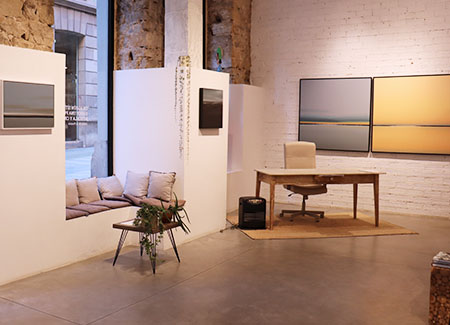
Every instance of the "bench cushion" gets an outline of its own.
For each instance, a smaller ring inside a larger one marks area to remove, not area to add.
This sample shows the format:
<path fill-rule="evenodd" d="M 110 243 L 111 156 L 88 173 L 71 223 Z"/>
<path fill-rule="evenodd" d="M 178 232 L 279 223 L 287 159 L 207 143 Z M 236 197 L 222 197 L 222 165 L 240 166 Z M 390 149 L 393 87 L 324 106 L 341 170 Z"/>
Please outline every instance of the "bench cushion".
<path fill-rule="evenodd" d="M 89 214 L 92 214 L 104 211 L 110 210 L 110 208 L 104 206 L 87 204 L 79 204 L 79 205 L 68 207 L 68 209 L 78 210 L 86 212 Z"/>
<path fill-rule="evenodd" d="M 87 212 L 79 210 L 70 209 L 66 208 L 66 220 L 69 220 L 81 217 L 87 216 L 88 214 Z"/>
<path fill-rule="evenodd" d="M 152 198 L 145 198 L 141 200 L 141 204 L 145 203 L 146 204 L 153 206 L 160 206 L 162 205 L 164 209 L 167 209 L 175 204 L 175 201 L 165 202 L 162 201 L 158 199 Z M 180 206 L 184 206 L 185 202 L 184 200 L 178 200 L 178 205 Z"/>
<path fill-rule="evenodd" d="M 121 201 L 125 202 L 132 203 L 130 199 L 124 196 L 107 196 L 102 199 L 116 201 Z"/>
<path fill-rule="evenodd" d="M 124 201 L 103 200 L 102 200 L 98 201 L 90 202 L 89 205 L 94 205 L 107 207 L 111 209 L 120 208 L 124 207 L 131 206 L 131 203 Z"/>

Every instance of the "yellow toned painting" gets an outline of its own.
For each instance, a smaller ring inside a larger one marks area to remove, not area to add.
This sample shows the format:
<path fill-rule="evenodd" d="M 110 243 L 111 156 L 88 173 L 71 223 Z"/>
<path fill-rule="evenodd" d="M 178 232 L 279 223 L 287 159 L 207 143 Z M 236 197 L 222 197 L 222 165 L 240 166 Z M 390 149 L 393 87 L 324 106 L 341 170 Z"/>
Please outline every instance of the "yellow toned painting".
<path fill-rule="evenodd" d="M 373 125 L 387 125 L 385 124 L 406 125 L 416 124 L 423 125 L 450 125 L 450 75 L 441 75 L 437 76 L 423 76 L 401 77 L 374 78 Z"/>
<path fill-rule="evenodd" d="M 409 126 L 373 126 L 373 133 L 372 152 L 391 152 L 414 153 L 443 154 L 450 154 L 450 127 L 431 127 Z"/>

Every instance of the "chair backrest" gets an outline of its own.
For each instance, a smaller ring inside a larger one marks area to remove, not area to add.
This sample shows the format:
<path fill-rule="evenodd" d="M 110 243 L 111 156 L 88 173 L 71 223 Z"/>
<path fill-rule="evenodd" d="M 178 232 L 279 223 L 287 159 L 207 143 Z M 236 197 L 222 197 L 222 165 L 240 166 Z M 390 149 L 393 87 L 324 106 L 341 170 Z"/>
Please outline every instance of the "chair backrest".
<path fill-rule="evenodd" d="M 307 169 L 316 167 L 316 147 L 315 143 L 302 141 L 298 141 L 294 142 L 289 142 L 284 144 L 284 154 L 285 168 L 299 169 L 303 168 Z"/>

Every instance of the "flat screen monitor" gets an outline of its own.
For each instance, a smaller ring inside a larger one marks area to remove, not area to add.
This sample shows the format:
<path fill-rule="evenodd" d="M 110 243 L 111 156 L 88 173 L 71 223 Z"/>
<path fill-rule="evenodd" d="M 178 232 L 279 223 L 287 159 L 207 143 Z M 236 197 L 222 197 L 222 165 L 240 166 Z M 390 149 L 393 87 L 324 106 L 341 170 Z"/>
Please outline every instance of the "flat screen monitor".
<path fill-rule="evenodd" d="M 0 92 L 1 118 L 1 129 L 31 129 L 54 128 L 54 85 L 9 81 L 0 81 L 1 87 Z"/>
<path fill-rule="evenodd" d="M 199 97 L 200 103 L 199 126 L 201 128 L 223 128 L 223 91 L 215 89 L 200 88 L 200 93 Z"/>
<path fill-rule="evenodd" d="M 371 104 L 371 77 L 363 78 L 335 78 L 313 79 L 300 79 L 300 87 L 299 140 L 314 142 L 317 149 L 352 151 L 369 151 Z"/>

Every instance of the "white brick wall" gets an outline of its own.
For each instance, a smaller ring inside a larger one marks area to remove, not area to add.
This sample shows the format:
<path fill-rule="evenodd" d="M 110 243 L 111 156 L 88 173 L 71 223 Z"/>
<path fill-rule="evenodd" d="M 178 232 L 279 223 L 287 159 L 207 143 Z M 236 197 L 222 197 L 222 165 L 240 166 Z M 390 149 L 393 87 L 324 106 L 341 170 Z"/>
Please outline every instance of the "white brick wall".
<path fill-rule="evenodd" d="M 392 1 L 346 0 L 323 1 L 313 0 L 254 0 L 252 12 L 252 67 L 251 74 L 252 84 L 265 88 L 265 163 L 267 167 L 283 167 L 283 142 L 297 140 L 298 122 L 299 78 L 431 74 L 450 73 L 450 1 L 434 0 L 400 0 Z M 370 155 L 355 153 L 329 152 L 318 152 L 317 162 L 319 167 L 353 167 L 379 170 L 388 173 L 380 178 L 380 210 L 387 211 L 450 217 L 450 156 L 383 154 Z M 352 207 L 352 185 L 330 185 L 328 194 L 310 198 L 310 205 Z M 371 185 L 360 185 L 359 196 L 359 208 L 373 209 L 373 194 Z M 287 192 L 280 187 L 277 191 L 276 201 L 288 201 Z M 299 197 L 288 200 L 299 202 Z"/>

